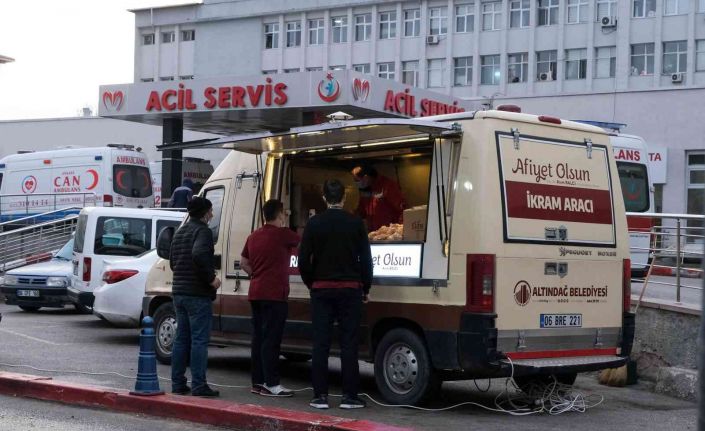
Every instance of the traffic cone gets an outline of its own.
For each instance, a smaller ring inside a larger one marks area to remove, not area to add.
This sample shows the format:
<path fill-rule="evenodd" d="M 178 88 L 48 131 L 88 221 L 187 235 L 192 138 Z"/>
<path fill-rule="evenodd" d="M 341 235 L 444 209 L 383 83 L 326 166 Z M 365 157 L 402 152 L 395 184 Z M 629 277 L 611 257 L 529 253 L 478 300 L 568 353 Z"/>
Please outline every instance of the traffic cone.
<path fill-rule="evenodd" d="M 130 392 L 131 395 L 149 396 L 165 394 L 160 390 L 156 367 L 156 357 L 154 349 L 155 343 L 154 321 L 151 317 L 147 316 L 142 319 L 142 328 L 140 332 L 140 348 L 138 362 L 138 372 L 135 386 L 135 390 Z"/>

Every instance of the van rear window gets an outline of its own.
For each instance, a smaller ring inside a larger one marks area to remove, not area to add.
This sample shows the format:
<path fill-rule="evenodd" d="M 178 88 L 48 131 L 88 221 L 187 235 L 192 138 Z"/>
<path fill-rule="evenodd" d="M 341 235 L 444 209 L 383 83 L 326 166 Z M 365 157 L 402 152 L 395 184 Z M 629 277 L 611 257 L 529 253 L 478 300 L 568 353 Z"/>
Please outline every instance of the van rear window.
<path fill-rule="evenodd" d="M 141 166 L 117 164 L 113 166 L 113 188 L 114 192 L 126 197 L 139 198 L 146 198 L 153 194 L 149 168 Z"/>
<path fill-rule="evenodd" d="M 75 234 L 74 244 L 73 251 L 80 253 L 84 252 L 83 251 L 87 224 L 88 215 L 84 214 L 79 215 L 79 216 Z"/>
<path fill-rule="evenodd" d="M 649 194 L 649 187 L 647 169 L 646 165 L 634 163 L 621 162 L 617 162 L 618 169 L 626 211 L 629 212 L 644 212 L 648 211 L 650 207 Z"/>
<path fill-rule="evenodd" d="M 94 250 L 95 254 L 102 255 L 135 256 L 151 249 L 151 220 L 147 219 L 116 217 L 99 217 L 97 221 Z"/>

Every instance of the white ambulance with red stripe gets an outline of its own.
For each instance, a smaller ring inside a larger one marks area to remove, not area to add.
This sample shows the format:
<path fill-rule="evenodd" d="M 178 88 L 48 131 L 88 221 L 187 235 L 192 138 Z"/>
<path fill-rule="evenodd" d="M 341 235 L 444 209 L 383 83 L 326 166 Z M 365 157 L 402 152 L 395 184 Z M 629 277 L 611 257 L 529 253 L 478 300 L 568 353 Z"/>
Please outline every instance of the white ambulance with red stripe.
<path fill-rule="evenodd" d="M 141 208 L 154 206 L 151 177 L 147 155 L 129 145 L 111 144 L 104 147 L 78 148 L 70 148 L 10 155 L 0 159 L 0 220 L 11 220 L 26 216 L 46 213 L 71 207 L 106 206 Z M 47 218 L 63 216 L 60 210 Z"/>

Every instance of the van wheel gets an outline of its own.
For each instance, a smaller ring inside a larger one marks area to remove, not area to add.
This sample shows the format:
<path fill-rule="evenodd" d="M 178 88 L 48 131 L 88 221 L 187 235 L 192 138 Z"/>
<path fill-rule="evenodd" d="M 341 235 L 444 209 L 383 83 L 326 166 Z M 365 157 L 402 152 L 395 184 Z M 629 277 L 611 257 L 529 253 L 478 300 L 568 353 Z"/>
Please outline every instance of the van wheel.
<path fill-rule="evenodd" d="M 571 386 L 573 385 L 577 377 L 577 373 L 558 373 L 560 374 L 548 375 L 547 374 L 528 376 L 515 376 L 514 380 L 519 389 L 528 394 L 531 390 L 532 386 L 536 385 L 545 386 L 552 384 L 554 380 L 560 384 Z"/>
<path fill-rule="evenodd" d="M 422 403 L 439 392 L 442 382 L 432 366 L 431 359 L 424 342 L 416 333 L 405 328 L 398 328 L 390 331 L 384 335 L 376 348 L 374 366 L 376 384 L 384 399 L 391 404 L 400 405 L 414 405 Z"/>
<path fill-rule="evenodd" d="M 155 351 L 157 359 L 160 363 L 168 365 L 171 364 L 171 355 L 177 327 L 175 310 L 172 302 L 168 302 L 159 306 L 154 313 L 155 335 Z"/>
<path fill-rule="evenodd" d="M 26 312 L 34 312 L 38 311 L 41 307 L 37 306 L 19 306 L 20 309 Z"/>

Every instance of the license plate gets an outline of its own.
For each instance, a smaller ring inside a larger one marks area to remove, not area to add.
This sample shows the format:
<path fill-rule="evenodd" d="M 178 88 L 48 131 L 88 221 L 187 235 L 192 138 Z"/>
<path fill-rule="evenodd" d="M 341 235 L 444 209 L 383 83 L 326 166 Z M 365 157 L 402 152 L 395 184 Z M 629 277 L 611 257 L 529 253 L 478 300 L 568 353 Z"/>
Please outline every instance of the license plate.
<path fill-rule="evenodd" d="M 37 290 L 17 290 L 17 296 L 20 297 L 39 297 L 41 293 Z"/>
<path fill-rule="evenodd" d="M 540 328 L 553 328 L 576 327 L 582 327 L 582 314 L 540 314 Z"/>

